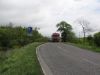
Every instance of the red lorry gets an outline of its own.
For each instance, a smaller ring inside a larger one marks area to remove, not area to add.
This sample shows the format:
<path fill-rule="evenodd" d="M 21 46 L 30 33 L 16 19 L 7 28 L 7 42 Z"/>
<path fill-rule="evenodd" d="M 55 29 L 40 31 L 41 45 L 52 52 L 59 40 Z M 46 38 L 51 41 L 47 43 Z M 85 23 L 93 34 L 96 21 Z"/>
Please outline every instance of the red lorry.
<path fill-rule="evenodd" d="M 52 36 L 52 42 L 60 42 L 60 34 L 58 33 L 53 33 Z"/>

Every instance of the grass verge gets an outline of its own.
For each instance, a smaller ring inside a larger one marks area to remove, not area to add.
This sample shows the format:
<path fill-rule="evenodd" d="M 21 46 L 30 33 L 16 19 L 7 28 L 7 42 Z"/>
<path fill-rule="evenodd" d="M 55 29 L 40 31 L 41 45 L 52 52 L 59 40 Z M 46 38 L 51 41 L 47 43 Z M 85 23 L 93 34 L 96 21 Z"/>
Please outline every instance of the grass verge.
<path fill-rule="evenodd" d="M 100 47 L 92 46 L 85 44 L 87 45 L 83 44 L 79 44 L 71 43 L 66 43 L 68 44 L 82 48 L 88 50 L 95 52 L 96 52 L 100 53 Z"/>
<path fill-rule="evenodd" d="M 0 60 L 2 60 L 0 63 L 0 75 L 43 75 L 43 74 L 38 61 L 37 59 L 36 52 L 36 47 L 40 45 L 42 43 L 33 43 L 31 44 L 30 44 L 22 48 L 18 49 L 11 50 L 8 52 L 7 52 L 5 57 L 1 59 Z"/>

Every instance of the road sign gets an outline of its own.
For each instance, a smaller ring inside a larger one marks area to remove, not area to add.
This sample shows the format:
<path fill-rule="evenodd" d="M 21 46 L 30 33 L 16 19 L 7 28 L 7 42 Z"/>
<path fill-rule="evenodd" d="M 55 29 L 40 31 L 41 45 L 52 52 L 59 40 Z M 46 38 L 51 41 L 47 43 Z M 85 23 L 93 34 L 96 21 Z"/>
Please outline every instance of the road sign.
<path fill-rule="evenodd" d="M 28 33 L 32 33 L 32 27 L 28 27 Z"/>
<path fill-rule="evenodd" d="M 27 28 L 28 36 L 32 36 L 32 31 L 33 31 L 32 27 L 29 27 Z"/>

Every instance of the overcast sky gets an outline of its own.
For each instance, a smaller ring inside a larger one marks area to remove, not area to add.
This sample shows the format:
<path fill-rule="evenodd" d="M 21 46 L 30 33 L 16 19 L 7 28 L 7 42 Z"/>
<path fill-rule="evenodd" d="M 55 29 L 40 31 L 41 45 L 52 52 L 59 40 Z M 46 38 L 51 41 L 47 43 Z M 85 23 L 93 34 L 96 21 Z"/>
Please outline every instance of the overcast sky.
<path fill-rule="evenodd" d="M 81 30 L 81 28 L 76 22 L 77 19 L 79 18 L 83 18 L 87 20 L 91 23 L 90 26 L 91 27 L 96 31 L 100 31 L 100 0 L 0 0 L 0 24 L 3 24 L 11 22 L 15 24 L 27 26 L 38 27 L 41 29 L 39 31 L 44 35 L 49 36 L 54 32 L 56 32 L 57 28 L 56 29 L 56 24 L 63 20 L 67 22 L 72 25 L 72 26 L 74 30 L 77 34 L 78 35 Z"/>

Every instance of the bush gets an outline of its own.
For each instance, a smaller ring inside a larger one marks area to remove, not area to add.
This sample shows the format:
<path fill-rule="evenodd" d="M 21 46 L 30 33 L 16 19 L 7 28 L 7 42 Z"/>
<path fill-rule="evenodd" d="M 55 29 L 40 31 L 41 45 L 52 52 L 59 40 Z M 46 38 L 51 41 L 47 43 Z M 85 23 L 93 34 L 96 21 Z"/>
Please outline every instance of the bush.
<path fill-rule="evenodd" d="M 94 37 L 94 41 L 96 45 L 100 47 L 100 32 L 96 33 L 95 33 Z"/>
<path fill-rule="evenodd" d="M 0 26 L 0 46 L 1 50 L 8 50 L 10 48 L 14 48 L 23 46 L 36 41 L 41 42 L 42 40 L 42 42 L 46 41 L 44 37 L 39 33 L 37 29 L 33 29 L 32 34 L 32 36 L 28 36 L 27 28 L 24 28 L 20 26 L 15 27 L 7 26 Z"/>
<path fill-rule="evenodd" d="M 88 45 L 93 45 L 94 43 L 93 37 L 90 35 L 86 38 L 88 40 L 86 41 L 90 44 Z"/>

